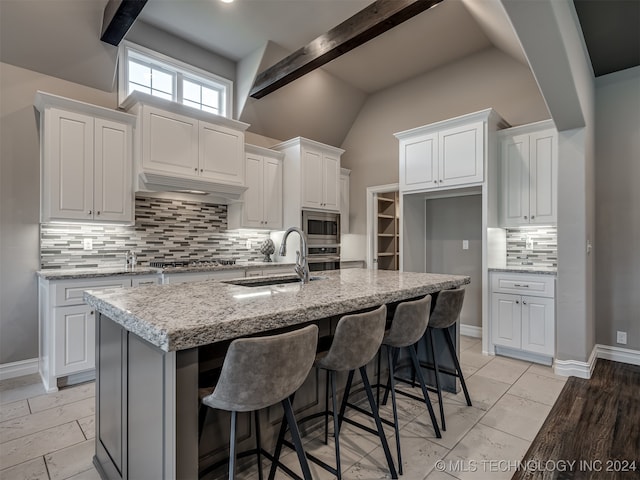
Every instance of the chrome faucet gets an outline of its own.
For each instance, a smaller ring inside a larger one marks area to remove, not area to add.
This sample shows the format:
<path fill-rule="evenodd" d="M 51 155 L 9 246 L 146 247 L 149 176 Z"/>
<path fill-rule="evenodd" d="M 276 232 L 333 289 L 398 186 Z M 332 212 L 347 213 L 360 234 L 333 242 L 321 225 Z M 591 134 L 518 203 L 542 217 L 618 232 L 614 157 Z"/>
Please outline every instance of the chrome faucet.
<path fill-rule="evenodd" d="M 296 252 L 296 263 L 295 270 L 301 281 L 305 284 L 309 282 L 309 270 L 307 258 L 308 253 L 306 237 L 303 231 L 297 227 L 290 227 L 284 234 L 279 251 L 280 256 L 286 256 L 286 242 L 288 237 L 291 232 L 297 232 L 300 238 L 300 250 Z"/>

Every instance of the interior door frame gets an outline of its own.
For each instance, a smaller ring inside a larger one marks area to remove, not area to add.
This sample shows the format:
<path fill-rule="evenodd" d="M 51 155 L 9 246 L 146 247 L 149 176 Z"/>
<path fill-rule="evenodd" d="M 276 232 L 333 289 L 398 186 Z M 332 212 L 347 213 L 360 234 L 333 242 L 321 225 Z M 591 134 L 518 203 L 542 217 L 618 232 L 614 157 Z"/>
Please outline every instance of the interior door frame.
<path fill-rule="evenodd" d="M 374 262 L 375 254 L 375 245 L 376 237 L 374 229 L 377 224 L 376 220 L 377 210 L 376 200 L 379 193 L 399 192 L 399 183 L 390 184 L 380 185 L 367 187 L 366 192 L 366 204 L 367 212 L 366 233 L 367 237 L 366 260 L 367 269 L 377 269 L 377 262 Z"/>

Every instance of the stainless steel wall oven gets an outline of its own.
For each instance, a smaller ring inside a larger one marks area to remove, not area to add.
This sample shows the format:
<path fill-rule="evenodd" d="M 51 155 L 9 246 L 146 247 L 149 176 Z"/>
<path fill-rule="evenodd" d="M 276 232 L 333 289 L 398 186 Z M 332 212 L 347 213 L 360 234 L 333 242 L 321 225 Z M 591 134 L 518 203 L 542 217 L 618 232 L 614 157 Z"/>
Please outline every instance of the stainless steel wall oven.
<path fill-rule="evenodd" d="M 307 238 L 309 254 L 308 257 L 309 271 L 334 270 L 340 268 L 340 213 L 320 212 L 306 210 L 302 210 L 302 227 Z"/>

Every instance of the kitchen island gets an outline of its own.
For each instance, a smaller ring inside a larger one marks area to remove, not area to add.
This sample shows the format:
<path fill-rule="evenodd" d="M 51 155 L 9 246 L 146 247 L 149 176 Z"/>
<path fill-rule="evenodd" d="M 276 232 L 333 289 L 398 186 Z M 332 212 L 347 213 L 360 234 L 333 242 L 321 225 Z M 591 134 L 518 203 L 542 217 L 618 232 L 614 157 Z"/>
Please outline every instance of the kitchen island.
<path fill-rule="evenodd" d="M 280 332 L 310 323 L 318 324 L 321 335 L 330 333 L 337 319 L 345 314 L 418 297 L 470 283 L 466 276 L 349 269 L 320 273 L 308 284 L 276 282 L 272 285 L 252 286 L 209 281 L 184 284 L 148 286 L 135 289 L 85 292 L 85 301 L 99 312 L 96 322 L 96 455 L 94 461 L 103 478 L 143 479 L 198 478 L 199 455 L 205 452 L 212 458 L 223 455 L 228 437 L 228 422 L 222 412 L 210 422 L 218 427 L 218 435 L 204 434 L 202 444 L 198 445 L 198 388 L 206 384 L 207 372 L 219 366 L 229 342 L 239 337 Z M 322 408 L 324 393 L 316 371 L 312 373 L 296 399 L 296 409 L 306 413 Z M 240 448 L 252 438 L 253 430 L 247 417 L 244 427 L 239 426 Z M 282 415 L 275 406 L 265 416 L 274 431 Z"/>

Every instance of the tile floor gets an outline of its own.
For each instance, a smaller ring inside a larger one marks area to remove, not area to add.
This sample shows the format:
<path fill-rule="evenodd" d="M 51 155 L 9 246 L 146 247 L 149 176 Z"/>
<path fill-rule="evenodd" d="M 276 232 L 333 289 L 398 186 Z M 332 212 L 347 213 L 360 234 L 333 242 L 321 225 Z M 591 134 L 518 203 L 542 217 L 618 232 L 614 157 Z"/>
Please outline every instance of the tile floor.
<path fill-rule="evenodd" d="M 424 405 L 402 396 L 398 398 L 404 473 L 402 477 L 408 480 L 442 480 L 479 478 L 510 479 L 514 472 L 504 461 L 518 461 L 523 457 L 567 379 L 553 375 L 551 368 L 501 357 L 482 356 L 479 338 L 461 337 L 461 361 L 473 403 L 472 407 L 466 406 L 463 394 L 446 393 L 443 400 L 448 427 L 439 440 L 435 437 Z M 100 479 L 91 462 L 94 448 L 94 384 L 90 383 L 68 388 L 53 394 L 45 394 L 37 375 L 0 382 L 0 479 L 13 480 L 29 479 L 76 480 Z M 376 438 L 345 424 L 341 437 L 343 477 L 347 480 L 361 480 L 389 478 L 383 453 Z M 329 463 L 334 463 L 332 442 L 324 446 L 320 429 L 304 437 L 306 449 Z M 257 479 L 257 465 L 250 465 L 238 475 L 243 479 Z M 281 459 L 294 470 L 299 470 L 295 453 L 289 452 Z M 314 479 L 324 480 L 334 477 L 311 463 Z M 388 428 L 388 439 L 395 459 L 393 430 Z M 216 471 L 208 478 L 224 478 L 225 471 Z M 390 417 L 390 406 L 381 408 L 382 415 Z M 364 423 L 370 419 L 352 411 L 349 415 L 358 416 Z M 431 399 L 438 413 L 436 395 Z M 289 477 L 279 472 L 277 479 Z"/>

